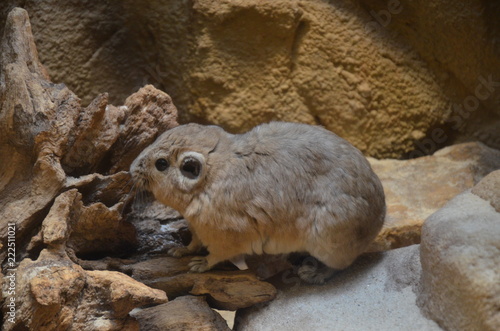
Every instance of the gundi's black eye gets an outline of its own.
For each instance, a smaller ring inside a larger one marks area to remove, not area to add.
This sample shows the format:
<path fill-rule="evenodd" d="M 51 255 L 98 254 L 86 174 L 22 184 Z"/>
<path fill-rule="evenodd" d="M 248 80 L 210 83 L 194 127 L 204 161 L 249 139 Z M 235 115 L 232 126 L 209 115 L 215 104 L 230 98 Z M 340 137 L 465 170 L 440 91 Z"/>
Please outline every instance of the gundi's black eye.
<path fill-rule="evenodd" d="M 155 166 L 158 171 L 162 171 L 166 170 L 169 166 L 169 165 L 168 161 L 162 158 L 160 158 L 155 162 Z"/>
<path fill-rule="evenodd" d="M 183 161 L 180 169 L 182 174 L 186 177 L 190 179 L 195 179 L 200 175 L 201 169 L 201 164 L 196 158 L 190 157 L 186 157 Z"/>

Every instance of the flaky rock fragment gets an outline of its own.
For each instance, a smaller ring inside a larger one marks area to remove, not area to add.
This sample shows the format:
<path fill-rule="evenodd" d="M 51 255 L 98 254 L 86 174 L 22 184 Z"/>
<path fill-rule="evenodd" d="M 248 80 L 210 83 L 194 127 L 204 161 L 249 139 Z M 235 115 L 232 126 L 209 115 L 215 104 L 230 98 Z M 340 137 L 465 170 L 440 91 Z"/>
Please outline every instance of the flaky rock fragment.
<path fill-rule="evenodd" d="M 81 200 L 81 196 L 76 189 L 75 189 L 64 192 L 56 198 L 48 214 L 42 223 L 41 236 L 43 243 L 56 248 L 65 244 L 71 233 L 71 228 L 81 214 L 80 209 L 76 214 L 74 208 L 76 203 Z"/>
<path fill-rule="evenodd" d="M 147 85 L 126 99 L 124 107 L 127 116 L 122 124 L 119 135 L 115 143 L 112 147 L 113 152 L 109 156 L 112 165 L 109 172 L 114 173 L 125 170 L 128 171 L 130 165 L 143 149 L 151 144 L 159 134 L 178 125 L 177 120 L 177 110 L 169 95 L 155 88 L 151 85 Z"/>
<path fill-rule="evenodd" d="M 125 203 L 128 198 L 128 194 L 131 190 L 132 184 L 129 173 L 125 171 L 121 171 L 112 175 L 107 175 L 107 176 L 96 173 L 76 178 L 72 177 L 67 177 L 65 182 L 64 189 L 76 188 L 83 193 L 83 200 L 85 204 L 89 204 L 97 202 L 101 202 L 110 207 L 120 203 Z"/>
<path fill-rule="evenodd" d="M 105 176 L 97 173 L 77 178 L 68 177 L 65 185 L 65 189 L 76 188 L 81 194 L 81 201 L 74 206 L 74 213 L 78 213 L 78 220 L 74 225 L 67 245 L 80 257 L 100 256 L 107 254 L 118 256 L 126 255 L 137 247 L 136 228 L 123 217 L 124 208 L 131 186 L 129 172 L 122 171 L 111 175 Z"/>
<path fill-rule="evenodd" d="M 408 160 L 380 160 L 370 159 L 371 165 L 383 183 L 387 204 L 387 216 L 383 229 L 370 248 L 371 251 L 381 251 L 415 244 L 420 242 L 420 234 L 422 225 L 425 219 L 444 205 L 455 196 L 472 187 L 493 170 L 500 169 L 500 151 L 488 147 L 480 143 L 465 143 L 448 147 L 438 151 L 434 155 Z"/>
<path fill-rule="evenodd" d="M 88 304 L 96 306 L 95 299 L 101 297 L 107 298 L 111 306 L 113 312 L 120 316 L 126 316 L 133 308 L 145 305 L 159 304 L 167 301 L 167 297 L 163 291 L 150 288 L 143 284 L 122 273 L 113 271 L 87 271 L 87 285 L 89 289 L 87 296 L 82 299 L 82 301 L 87 300 Z"/>
<path fill-rule="evenodd" d="M 258 280 L 252 273 L 240 272 L 236 272 L 232 274 L 227 272 L 215 272 L 207 277 L 195 278 L 193 287 L 189 293 L 196 295 L 208 295 L 208 300 L 215 308 L 227 310 L 234 310 L 251 306 L 255 304 L 267 302 L 273 300 L 276 296 L 277 292 L 272 284 Z"/>
<path fill-rule="evenodd" d="M 177 111 L 170 97 L 165 93 L 148 84 L 126 99 L 125 106 L 116 107 L 108 104 L 108 97 L 106 93 L 100 95 L 87 107 L 81 112 L 75 129 L 69 139 L 70 148 L 63 160 L 63 167 L 70 174 L 74 176 L 80 176 L 95 172 L 104 174 L 115 173 L 128 170 L 131 163 L 142 150 L 156 139 L 158 135 L 166 130 L 176 126 Z"/>
<path fill-rule="evenodd" d="M 230 330 L 227 324 L 219 314 L 210 308 L 203 297 L 183 296 L 175 299 L 167 303 L 152 307 L 134 311 L 131 315 L 137 319 L 140 325 L 140 330 L 157 331 L 165 330 L 178 331 L 188 330 L 219 331 Z"/>
<path fill-rule="evenodd" d="M 0 224 L 0 241 L 5 243 L 7 223 L 15 223 L 17 237 L 29 240 L 27 234 L 37 223 L 36 215 L 47 207 L 62 187 L 65 179 L 65 174 L 60 164 L 60 157 L 65 153 L 69 135 L 78 116 L 80 100 L 63 85 L 52 84 L 38 57 L 26 11 L 21 9 L 13 9 L 8 17 L 1 46 L 0 75 L 0 161 Z M 0 259 L 4 259 L 4 251 L 1 252 Z"/>
<path fill-rule="evenodd" d="M 119 136 L 119 127 L 125 116 L 125 110 L 121 107 L 108 106 L 108 95 L 105 93 L 100 95 L 87 107 L 81 112 L 75 129 L 71 134 L 69 143 L 70 147 L 68 153 L 64 156 L 63 165 L 67 173 L 78 176 L 98 171 L 102 161 L 106 156 L 110 148 Z"/>
<path fill-rule="evenodd" d="M 106 255 L 114 255 L 123 256 L 132 251 L 137 246 L 136 231 L 132 224 L 123 220 L 121 213 L 123 203 L 118 203 L 109 207 L 101 202 L 90 203 L 86 206 L 84 197 L 76 188 L 61 193 L 55 200 L 43 222 L 39 234 L 31 240 L 29 250 L 32 251 L 44 244 L 58 250 L 64 250 L 68 248 L 79 257 L 87 257 Z"/>
<path fill-rule="evenodd" d="M 101 256 L 107 254 L 122 256 L 131 253 L 134 249 L 136 245 L 136 232 L 133 225 L 123 220 L 120 210 L 122 206 L 116 205 L 110 208 L 100 202 L 85 206 L 80 202 L 80 206 L 75 206 L 76 209 L 81 208 L 81 214 L 73 229 L 67 245 L 75 251 L 80 256 L 89 258 L 95 255 Z"/>
<path fill-rule="evenodd" d="M 163 257 L 151 259 L 131 265 L 123 266 L 122 271 L 129 273 L 134 278 L 152 287 L 164 290 L 170 298 L 187 294 L 206 295 L 209 303 L 215 308 L 229 310 L 233 310 L 272 300 L 277 294 L 276 289 L 269 283 L 261 281 L 251 272 L 231 271 L 211 271 L 203 273 L 187 273 L 189 269 L 188 264 L 192 257 L 182 257 L 184 258 Z"/>
<path fill-rule="evenodd" d="M 79 266 L 71 262 L 64 252 L 51 250 L 43 250 L 37 260 L 24 259 L 17 269 L 16 299 L 17 307 L 15 323 L 5 323 L 3 329 L 7 331 L 12 330 L 24 329 L 45 331 L 70 329 L 79 330 L 139 330 L 137 322 L 127 314 L 133 309 L 140 306 L 163 303 L 167 301 L 167 297 L 163 291 L 152 289 L 121 273 L 109 271 L 85 271 Z M 4 313 L 7 308 L 5 302 L 3 308 Z"/>
<path fill-rule="evenodd" d="M 500 169 L 489 174 L 484 178 L 475 186 L 472 188 L 471 193 L 476 195 L 487 201 L 489 201 L 493 208 L 500 214 Z"/>

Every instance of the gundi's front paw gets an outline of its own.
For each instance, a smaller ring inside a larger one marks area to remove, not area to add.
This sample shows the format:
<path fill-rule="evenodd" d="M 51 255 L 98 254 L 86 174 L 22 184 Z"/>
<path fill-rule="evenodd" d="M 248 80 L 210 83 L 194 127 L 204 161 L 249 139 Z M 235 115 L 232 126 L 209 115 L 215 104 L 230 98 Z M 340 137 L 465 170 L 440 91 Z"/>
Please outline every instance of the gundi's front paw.
<path fill-rule="evenodd" d="M 188 265 L 189 265 L 190 269 L 190 271 L 195 272 L 201 273 L 206 271 L 210 269 L 208 265 L 208 261 L 207 261 L 206 257 L 194 257 Z"/>
<path fill-rule="evenodd" d="M 167 253 L 169 256 L 176 257 L 181 257 L 193 254 L 187 247 L 172 247 L 174 248 L 170 248 Z"/>

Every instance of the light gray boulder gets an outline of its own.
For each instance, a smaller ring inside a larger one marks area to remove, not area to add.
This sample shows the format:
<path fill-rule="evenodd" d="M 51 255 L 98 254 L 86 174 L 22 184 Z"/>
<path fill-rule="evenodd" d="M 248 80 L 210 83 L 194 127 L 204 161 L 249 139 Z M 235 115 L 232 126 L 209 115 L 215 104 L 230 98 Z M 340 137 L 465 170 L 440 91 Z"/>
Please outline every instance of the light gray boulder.
<path fill-rule="evenodd" d="M 236 330 L 269 330 L 275 331 L 284 330 L 288 331 L 299 330 L 398 330 L 442 330 L 435 322 L 424 317 L 416 304 L 416 300 L 420 274 L 419 245 L 415 245 L 382 253 L 374 253 L 363 256 L 348 269 L 339 273 L 324 286 L 314 286 L 300 285 L 290 274 L 281 280 L 290 286 L 281 290 L 276 299 L 268 304 L 238 312 L 236 319 Z"/>
<path fill-rule="evenodd" d="M 421 258 L 423 271 L 422 276 L 422 290 L 418 301 L 425 313 L 447 330 L 487 331 L 500 330 L 500 171 L 495 171 L 486 177 L 471 190 L 456 197 L 441 209 L 429 217 L 424 224 L 422 231 Z"/>

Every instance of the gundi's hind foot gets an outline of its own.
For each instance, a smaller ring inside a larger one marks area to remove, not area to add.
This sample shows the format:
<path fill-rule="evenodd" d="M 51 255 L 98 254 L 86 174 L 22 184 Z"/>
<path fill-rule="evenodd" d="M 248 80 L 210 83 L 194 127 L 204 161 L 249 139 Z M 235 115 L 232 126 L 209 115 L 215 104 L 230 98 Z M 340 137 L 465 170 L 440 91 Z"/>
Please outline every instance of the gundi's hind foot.
<path fill-rule="evenodd" d="M 199 256 L 191 259 L 191 262 L 187 265 L 190 267 L 190 271 L 193 272 L 201 273 L 209 270 L 210 268 L 206 257 Z"/>
<path fill-rule="evenodd" d="M 190 267 L 190 271 L 199 273 L 204 272 L 210 269 L 208 262 L 206 257 L 202 256 L 196 256 L 191 259 L 191 262 L 187 265 Z M 174 257 L 178 258 L 190 255 L 194 255 L 198 252 L 192 250 L 187 247 L 174 247 L 168 250 L 168 255 Z"/>
<path fill-rule="evenodd" d="M 189 255 L 193 255 L 196 253 L 187 247 L 172 247 L 174 248 L 170 248 L 167 253 L 169 256 L 176 257 L 181 257 Z"/>
<path fill-rule="evenodd" d="M 170 256 L 177 257 L 181 257 L 189 255 L 194 255 L 198 253 L 202 248 L 203 247 L 198 237 L 192 232 L 192 239 L 189 245 L 184 247 L 173 247 L 168 250 L 167 254 Z"/>
<path fill-rule="evenodd" d="M 329 267 L 312 257 L 307 257 L 302 263 L 297 272 L 298 275 L 301 280 L 309 284 L 322 285 L 334 275 L 338 270 Z"/>
<path fill-rule="evenodd" d="M 338 270 L 330 268 L 312 256 L 308 256 L 303 259 L 301 265 L 298 269 L 297 274 L 302 281 L 309 284 L 323 284 L 333 276 Z M 219 263 L 228 260 L 238 260 L 238 256 L 225 256 L 228 254 L 219 254 L 219 255 L 211 253 L 207 256 L 197 256 L 193 257 L 188 265 L 191 272 L 201 273 L 209 270 Z M 202 247 L 201 243 L 195 235 L 189 245 L 185 247 L 174 247 L 168 250 L 168 255 L 175 257 L 181 257 L 189 255 L 194 255 L 198 253 Z M 243 270 L 247 268 L 239 268 Z"/>

